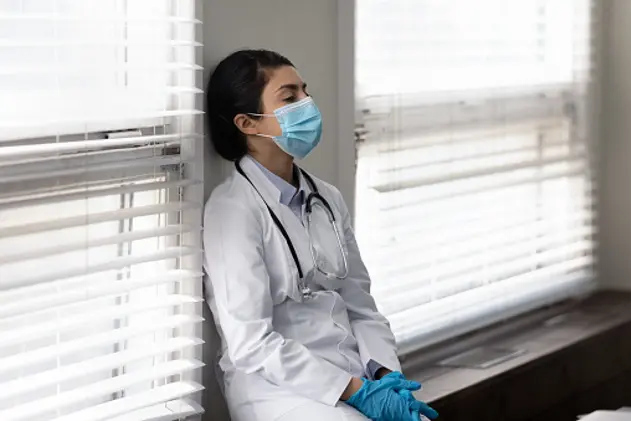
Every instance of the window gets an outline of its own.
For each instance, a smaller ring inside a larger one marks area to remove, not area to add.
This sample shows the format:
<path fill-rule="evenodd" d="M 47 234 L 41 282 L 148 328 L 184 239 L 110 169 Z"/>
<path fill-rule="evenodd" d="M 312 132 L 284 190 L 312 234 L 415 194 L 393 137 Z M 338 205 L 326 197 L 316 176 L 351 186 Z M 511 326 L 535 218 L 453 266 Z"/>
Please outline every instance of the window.
<path fill-rule="evenodd" d="M 195 0 L 0 0 L 0 243 L 0 420 L 58 421 L 179 419 L 200 413 L 201 295 L 200 231 L 202 198 L 201 177 L 201 112 L 197 108 L 201 68 L 197 62 L 196 17 Z"/>
<path fill-rule="evenodd" d="M 356 49 L 358 137 L 357 200 L 357 236 L 373 280 L 373 292 L 381 310 L 389 318 L 403 354 L 540 306 L 586 293 L 593 287 L 594 222 L 591 154 L 593 135 L 590 113 L 594 65 L 591 36 L 595 18 L 591 0 L 526 0 L 522 1 L 358 0 L 356 14 Z"/>

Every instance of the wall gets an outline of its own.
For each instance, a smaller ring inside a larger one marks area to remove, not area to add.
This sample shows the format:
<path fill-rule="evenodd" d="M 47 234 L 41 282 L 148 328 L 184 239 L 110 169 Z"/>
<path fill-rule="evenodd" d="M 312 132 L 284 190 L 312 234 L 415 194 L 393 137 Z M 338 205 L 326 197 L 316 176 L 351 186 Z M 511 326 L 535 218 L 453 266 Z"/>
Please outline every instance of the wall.
<path fill-rule="evenodd" d="M 604 67 L 602 83 L 603 88 L 602 139 L 604 145 L 601 155 L 601 184 L 602 188 L 601 219 L 602 234 L 601 261 L 601 278 L 605 287 L 631 289 L 631 75 L 631 0 L 604 0 Z"/>
<path fill-rule="evenodd" d="M 309 86 L 309 90 L 323 113 L 324 127 L 323 139 L 320 145 L 302 165 L 308 170 L 327 181 L 337 185 L 348 201 L 352 200 L 354 181 L 354 169 L 347 163 L 354 158 L 353 132 L 353 76 L 352 72 L 353 54 L 353 2 L 333 0 L 267 0 L 262 2 L 247 0 L 205 0 L 204 5 L 204 64 L 207 76 L 220 59 L 239 48 L 264 48 L 278 51 L 292 60 Z M 208 161 L 212 166 L 208 194 L 225 171 L 225 166 L 220 165 L 212 156 Z M 339 73 L 340 55 L 346 69 L 343 76 Z M 340 49 L 340 31 L 343 42 Z"/>
<path fill-rule="evenodd" d="M 204 53 L 205 81 L 219 60 L 235 50 L 243 48 L 264 48 L 278 51 L 292 60 L 309 86 L 309 90 L 323 113 L 324 127 L 323 139 L 320 145 L 302 165 L 319 177 L 338 186 L 352 209 L 352 196 L 354 187 L 353 90 L 353 2 L 346 0 L 267 0 L 263 1 L 241 0 L 204 0 Z M 204 419 L 213 420 L 225 420 L 226 412 L 215 383 L 212 363 L 204 371 L 205 383 L 208 389 L 203 400 L 207 413 Z M 207 144 L 205 172 L 206 190 L 207 196 L 232 167 L 213 154 L 211 145 Z M 204 348 L 205 360 L 209 364 L 216 351 L 217 338 L 210 325 L 211 315 L 207 311 L 206 318 L 205 338 L 209 343 Z M 347 70 L 340 73 L 339 66 Z"/>

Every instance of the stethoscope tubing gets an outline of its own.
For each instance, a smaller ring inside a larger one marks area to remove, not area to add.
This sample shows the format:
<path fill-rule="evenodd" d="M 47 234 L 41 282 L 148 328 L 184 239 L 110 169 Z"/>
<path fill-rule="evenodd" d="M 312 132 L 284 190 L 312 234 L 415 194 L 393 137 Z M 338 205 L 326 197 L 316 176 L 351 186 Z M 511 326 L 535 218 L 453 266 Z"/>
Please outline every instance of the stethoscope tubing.
<path fill-rule="evenodd" d="M 305 212 L 307 219 L 308 227 L 311 227 L 311 214 L 313 210 L 314 201 L 319 201 L 324 207 L 333 228 L 343 260 L 344 270 L 344 274 L 340 275 L 330 274 L 322 270 L 318 265 L 313 250 L 314 250 L 310 233 L 309 234 L 310 247 L 315 266 L 318 271 L 328 277 L 332 277 L 341 280 L 347 278 L 349 270 L 347 258 L 343 246 L 340 233 L 336 223 L 335 215 L 332 208 L 326 199 L 320 194 L 316 184 L 312 177 L 303 169 L 298 167 L 299 170 L 306 180 L 312 191 L 307 198 L 305 205 Z M 281 233 L 289 249 L 297 269 L 300 280 L 300 288 L 304 298 L 312 293 L 305 283 L 305 274 L 300 263 L 296 250 L 287 231 L 271 208 L 267 203 L 258 189 L 243 170 L 238 161 L 235 164 L 237 172 L 247 180 L 263 201 L 274 223 Z"/>

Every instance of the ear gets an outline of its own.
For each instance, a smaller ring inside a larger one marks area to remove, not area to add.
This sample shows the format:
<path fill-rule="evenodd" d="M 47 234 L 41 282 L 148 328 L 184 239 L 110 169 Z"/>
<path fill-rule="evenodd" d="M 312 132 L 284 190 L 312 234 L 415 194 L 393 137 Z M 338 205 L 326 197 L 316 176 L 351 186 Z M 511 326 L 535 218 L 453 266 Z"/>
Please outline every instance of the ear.
<path fill-rule="evenodd" d="M 255 135 L 258 133 L 257 126 L 258 121 L 245 114 L 238 114 L 234 117 L 233 121 L 237 128 L 243 133 L 247 135 Z"/>

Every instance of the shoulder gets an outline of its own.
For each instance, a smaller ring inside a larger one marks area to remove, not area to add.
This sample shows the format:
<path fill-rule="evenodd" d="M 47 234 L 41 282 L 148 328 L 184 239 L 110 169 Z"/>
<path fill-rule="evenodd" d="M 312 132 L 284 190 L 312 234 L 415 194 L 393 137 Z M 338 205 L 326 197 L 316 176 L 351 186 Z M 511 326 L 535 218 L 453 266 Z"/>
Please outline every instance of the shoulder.
<path fill-rule="evenodd" d="M 212 225 L 229 223 L 229 221 L 240 220 L 244 223 L 251 221 L 256 221 L 258 206 L 253 206 L 255 202 L 250 190 L 242 177 L 241 177 L 234 171 L 223 182 L 214 189 L 204 207 L 204 227 Z"/>

